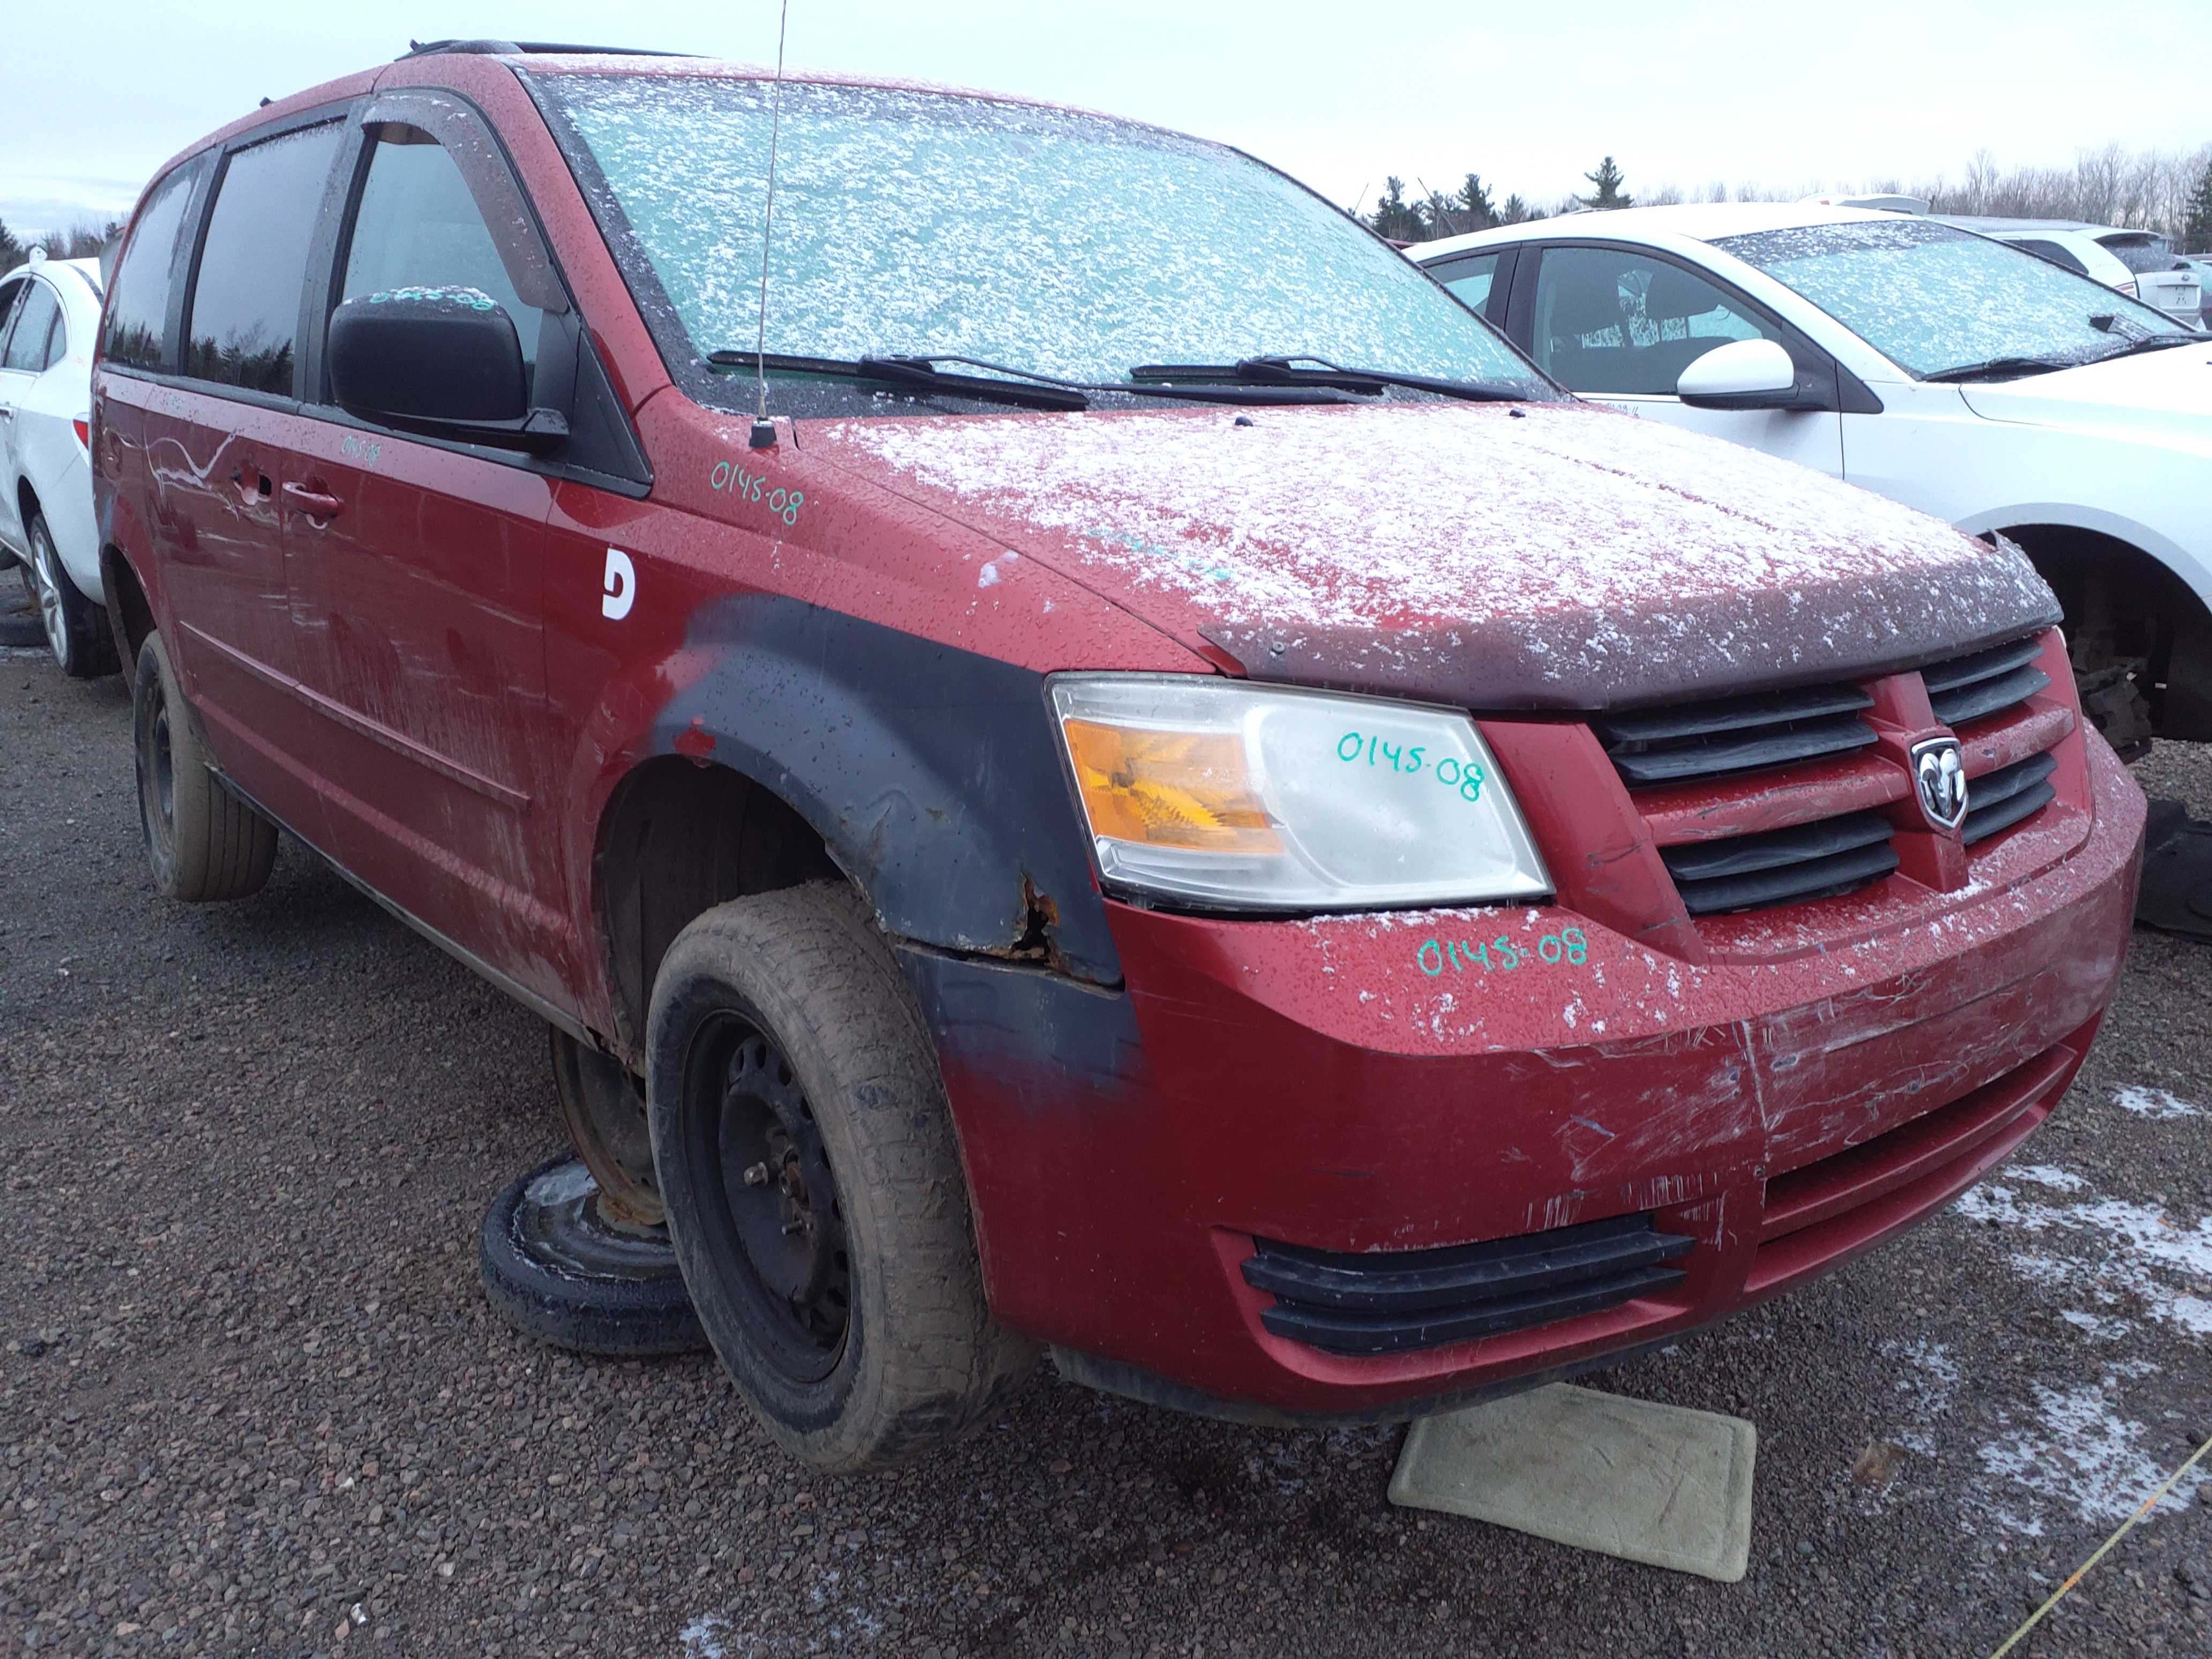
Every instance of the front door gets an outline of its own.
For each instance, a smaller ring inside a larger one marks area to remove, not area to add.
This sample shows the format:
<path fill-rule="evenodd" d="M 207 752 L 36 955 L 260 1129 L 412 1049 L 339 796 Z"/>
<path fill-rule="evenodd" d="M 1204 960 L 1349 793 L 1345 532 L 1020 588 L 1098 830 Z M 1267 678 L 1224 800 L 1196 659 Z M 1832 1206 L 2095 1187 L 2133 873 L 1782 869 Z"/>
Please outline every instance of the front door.
<path fill-rule="evenodd" d="M 294 597 L 312 643 L 301 670 L 326 723 L 325 771 L 337 858 L 374 890 L 447 939 L 532 991 L 565 1001 L 554 964 L 568 956 L 548 731 L 543 623 L 544 541 L 555 480 L 515 458 L 412 435 L 345 415 L 319 396 L 281 483 L 282 512 Z M 453 155 L 419 128 L 383 122 L 370 127 L 356 205 L 340 254 L 331 304 L 397 288 L 460 286 L 479 290 L 506 307 L 532 362 L 544 315 L 520 298 Z"/>
<path fill-rule="evenodd" d="M 1736 442 L 1838 477 L 1843 473 L 1841 422 L 1836 410 L 1748 410 L 1700 409 L 1685 404 L 1674 392 L 1681 371 L 1706 352 L 1735 341 L 1763 337 L 1778 342 L 1800 360 L 1808 349 L 1746 301 L 1681 264 L 1649 251 L 1623 246 L 1547 246 L 1541 251 L 1521 343 L 1540 368 L 1577 393 L 1648 418 Z M 1812 365 L 1833 378 L 1833 364 Z"/>

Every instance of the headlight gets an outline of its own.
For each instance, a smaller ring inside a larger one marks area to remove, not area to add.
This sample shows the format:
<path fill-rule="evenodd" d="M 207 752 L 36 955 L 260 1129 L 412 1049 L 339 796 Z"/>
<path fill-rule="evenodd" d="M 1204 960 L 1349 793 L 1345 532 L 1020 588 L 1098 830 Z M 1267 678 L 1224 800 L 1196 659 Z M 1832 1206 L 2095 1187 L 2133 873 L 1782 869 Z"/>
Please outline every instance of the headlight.
<path fill-rule="evenodd" d="M 1393 700 L 1344 696 L 1181 675 L 1063 675 L 1048 683 L 1066 752 L 1105 883 L 1126 890 L 1224 908 L 1312 910 L 1522 900 L 1553 890 L 1526 826 L 1473 722 L 1464 713 Z"/>

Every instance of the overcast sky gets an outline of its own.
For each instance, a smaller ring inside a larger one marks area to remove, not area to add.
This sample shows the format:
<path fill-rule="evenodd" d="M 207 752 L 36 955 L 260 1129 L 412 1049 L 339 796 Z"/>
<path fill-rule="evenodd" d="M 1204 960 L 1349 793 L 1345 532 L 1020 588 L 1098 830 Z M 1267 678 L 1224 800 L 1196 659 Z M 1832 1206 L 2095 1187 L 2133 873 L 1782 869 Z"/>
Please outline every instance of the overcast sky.
<path fill-rule="evenodd" d="M 1374 195 L 1388 172 L 1449 191 L 1468 171 L 1545 204 L 1576 190 L 1601 154 L 1618 156 L 1631 188 L 1758 181 L 1790 190 L 1958 172 L 1978 148 L 2005 163 L 2065 163 L 2087 147 L 2193 149 L 2212 140 L 2212 96 L 2205 92 L 2212 5 L 2192 0 L 2148 9 L 2077 3 L 1869 0 L 1846 7 L 1596 0 L 1519 8 L 1460 1 L 1128 0 L 1079 5 L 1010 0 L 792 0 L 791 62 L 980 86 L 1102 108 L 1231 142 L 1277 163 L 1343 203 Z M 405 0 L 371 6 L 110 0 L 89 10 L 44 0 L 0 0 L 0 220 L 25 229 L 123 211 L 160 161 L 258 102 L 398 55 L 416 38 L 462 34 L 644 45 L 763 62 L 775 52 L 775 1 Z"/>

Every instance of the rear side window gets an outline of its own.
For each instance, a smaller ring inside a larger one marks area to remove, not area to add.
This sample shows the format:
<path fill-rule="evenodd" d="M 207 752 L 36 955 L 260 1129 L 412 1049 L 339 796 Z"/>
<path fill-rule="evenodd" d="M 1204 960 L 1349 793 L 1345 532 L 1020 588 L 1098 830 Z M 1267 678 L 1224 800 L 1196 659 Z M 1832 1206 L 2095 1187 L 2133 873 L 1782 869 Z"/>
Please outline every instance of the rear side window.
<path fill-rule="evenodd" d="M 521 301 L 461 171 L 447 150 L 421 130 L 396 122 L 381 126 L 358 205 L 340 301 L 404 287 L 459 287 L 479 290 L 507 311 L 515 327 L 532 380 L 544 313 Z"/>
<path fill-rule="evenodd" d="M 9 336 L 4 357 L 0 357 L 0 368 L 36 374 L 43 371 L 56 355 L 52 348 L 60 331 L 60 307 L 52 290 L 43 283 L 32 282 L 21 303 L 14 329 Z"/>
<path fill-rule="evenodd" d="M 2062 244 L 2045 239 L 2020 239 L 2015 245 L 2054 262 L 2079 275 L 2087 276 L 2087 267 L 2075 253 Z"/>
<path fill-rule="evenodd" d="M 224 169 L 203 246 L 190 306 L 185 372 L 197 378 L 287 396 L 293 391 L 294 356 L 309 249 L 319 219 L 325 190 L 341 137 L 340 124 L 331 122 L 295 131 L 231 155 Z"/>
<path fill-rule="evenodd" d="M 173 171 L 156 186 L 143 210 L 112 280 L 104 317 L 104 356 L 108 362 L 157 369 L 166 363 L 165 333 L 172 289 L 173 256 L 197 168 L 188 165 Z"/>

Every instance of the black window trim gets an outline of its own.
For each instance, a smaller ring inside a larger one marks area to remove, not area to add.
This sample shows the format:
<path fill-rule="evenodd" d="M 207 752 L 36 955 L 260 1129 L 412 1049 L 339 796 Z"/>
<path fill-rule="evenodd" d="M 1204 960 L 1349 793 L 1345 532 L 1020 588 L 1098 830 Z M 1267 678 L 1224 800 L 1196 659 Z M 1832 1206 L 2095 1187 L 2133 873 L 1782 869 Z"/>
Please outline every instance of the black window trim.
<path fill-rule="evenodd" d="M 1820 407 L 1825 412 L 1871 414 L 1884 412 L 1880 398 L 1847 367 L 1768 306 L 1744 292 L 1723 275 L 1688 258 L 1644 243 L 1587 235 L 1531 240 L 1518 245 L 1534 255 L 1520 262 L 1509 310 L 1509 331 L 1533 360 L 1535 292 L 1544 254 L 1554 249 L 1585 248 L 1632 255 L 1673 266 L 1712 286 L 1728 302 L 1776 330 L 1796 368 L 1801 381 L 1810 376 L 1823 400 Z M 1667 394 L 1577 392 L 1578 398 L 1662 397 Z"/>

